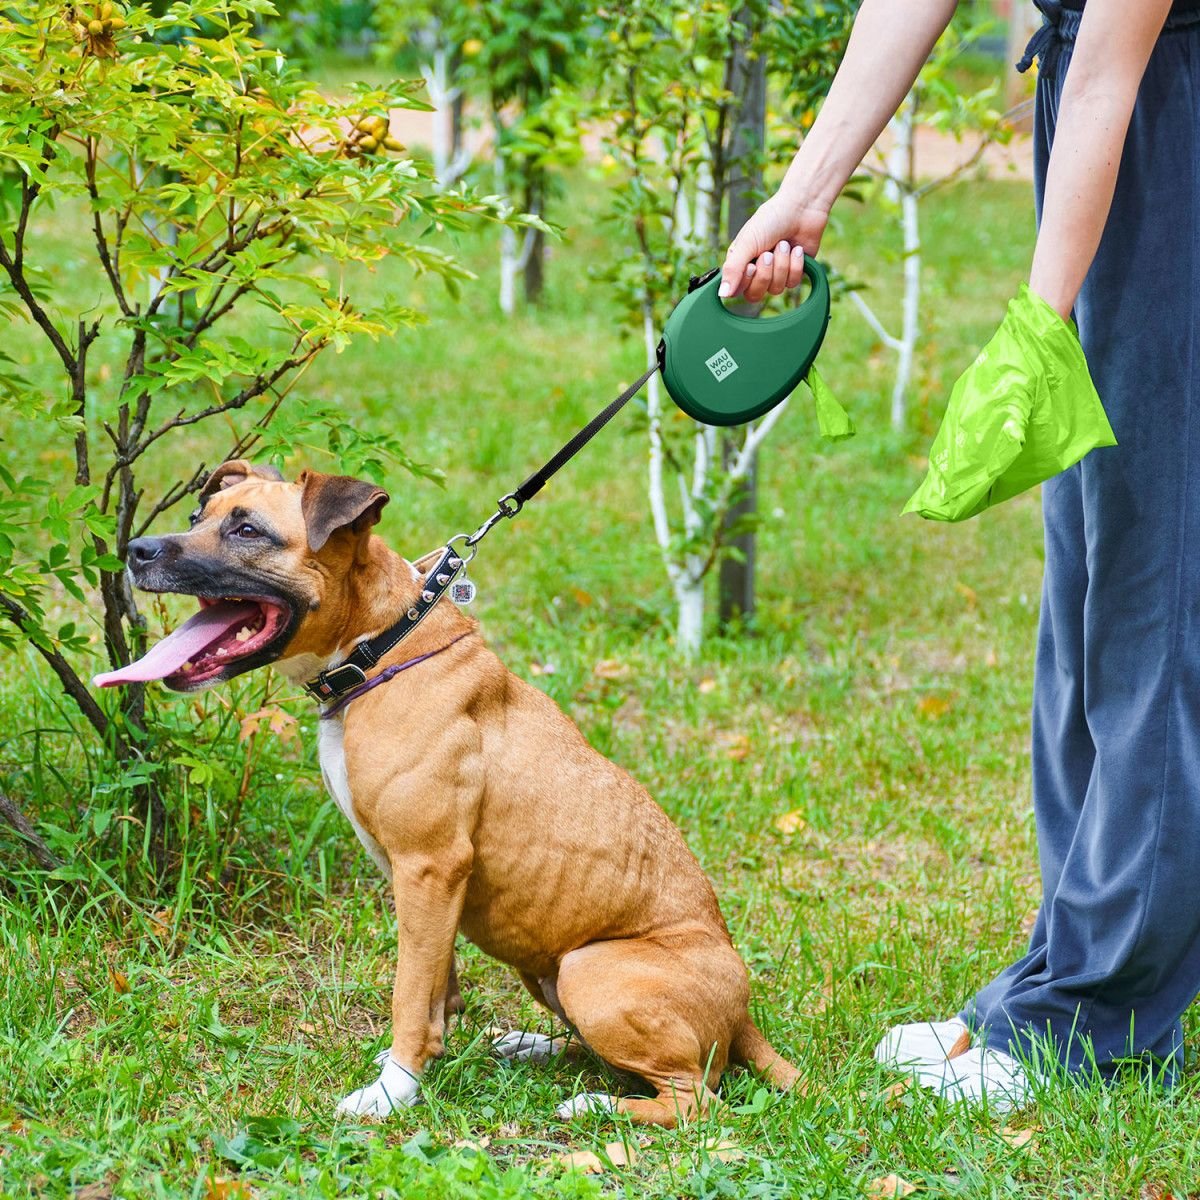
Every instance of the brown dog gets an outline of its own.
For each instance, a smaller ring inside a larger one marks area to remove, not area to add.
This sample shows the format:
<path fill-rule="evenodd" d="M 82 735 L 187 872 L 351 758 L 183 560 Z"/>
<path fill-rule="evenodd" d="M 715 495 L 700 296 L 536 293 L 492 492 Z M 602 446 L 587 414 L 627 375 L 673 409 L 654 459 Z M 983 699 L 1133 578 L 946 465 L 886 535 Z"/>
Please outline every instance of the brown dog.
<path fill-rule="evenodd" d="M 380 1117 L 417 1098 L 419 1077 L 430 1059 L 442 1053 L 445 1016 L 458 1001 L 452 949 L 459 930 L 489 954 L 514 967 L 529 990 L 611 1066 L 641 1076 L 655 1088 L 655 1098 L 576 1097 L 559 1108 L 560 1115 L 601 1108 L 627 1112 L 634 1120 L 667 1125 L 707 1104 L 727 1062 L 747 1063 L 778 1087 L 793 1085 L 798 1072 L 771 1048 L 749 1017 L 747 972 L 730 939 L 711 885 L 672 822 L 630 775 L 594 751 L 549 697 L 511 674 L 483 643 L 474 622 L 443 600 L 378 666 L 430 658 L 359 697 L 320 724 L 320 761 L 327 786 L 395 890 L 399 951 L 392 1006 L 393 1037 L 378 1080 L 341 1101 L 339 1111 Z M 294 484 L 241 460 L 224 464 L 208 480 L 189 532 L 130 543 L 129 571 L 139 589 L 197 596 L 202 610 L 133 666 L 97 678 L 104 685 L 159 677 L 174 690 L 192 691 L 270 662 L 299 683 L 311 679 L 396 622 L 428 586 L 417 570 L 370 532 L 389 496 L 370 483 L 305 471 Z M 496 1044 L 501 1055 L 536 1058 L 549 1050 L 548 1039 L 514 1033 Z"/>

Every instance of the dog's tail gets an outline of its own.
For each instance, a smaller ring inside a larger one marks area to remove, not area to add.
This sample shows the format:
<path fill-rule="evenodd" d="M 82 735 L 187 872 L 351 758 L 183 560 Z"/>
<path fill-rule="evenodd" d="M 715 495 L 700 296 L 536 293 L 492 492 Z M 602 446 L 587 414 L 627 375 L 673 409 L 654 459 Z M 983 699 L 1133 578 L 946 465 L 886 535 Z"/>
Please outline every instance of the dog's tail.
<path fill-rule="evenodd" d="M 730 1057 L 733 1062 L 747 1067 L 763 1076 L 768 1083 L 782 1090 L 794 1089 L 800 1081 L 800 1071 L 774 1049 L 748 1016 L 732 1042 L 730 1048 Z"/>

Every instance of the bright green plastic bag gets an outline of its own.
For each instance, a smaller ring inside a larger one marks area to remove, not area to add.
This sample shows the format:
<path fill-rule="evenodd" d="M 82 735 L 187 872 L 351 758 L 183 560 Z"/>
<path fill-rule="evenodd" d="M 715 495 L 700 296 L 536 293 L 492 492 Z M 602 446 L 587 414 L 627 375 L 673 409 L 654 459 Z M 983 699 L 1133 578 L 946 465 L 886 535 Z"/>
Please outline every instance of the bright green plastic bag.
<path fill-rule="evenodd" d="M 809 369 L 805 380 L 811 392 L 815 406 L 819 430 L 822 437 L 831 440 L 841 440 L 854 436 L 856 431 L 853 421 L 834 395 L 813 365 Z"/>
<path fill-rule="evenodd" d="M 1067 469 L 1094 448 L 1117 444 L 1095 388 L 1073 323 L 1068 323 L 1023 283 L 997 332 L 954 386 L 943 422 L 930 450 L 928 475 L 903 509 L 933 520 L 957 521 L 969 518 Z"/>

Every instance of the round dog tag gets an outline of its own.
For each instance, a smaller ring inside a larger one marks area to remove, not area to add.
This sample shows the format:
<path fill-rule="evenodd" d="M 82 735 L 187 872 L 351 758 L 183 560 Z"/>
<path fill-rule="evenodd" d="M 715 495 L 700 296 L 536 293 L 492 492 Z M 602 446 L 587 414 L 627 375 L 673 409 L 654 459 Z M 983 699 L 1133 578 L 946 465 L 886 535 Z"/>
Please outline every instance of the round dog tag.
<path fill-rule="evenodd" d="M 476 595 L 476 585 L 464 575 L 452 583 L 450 589 L 450 598 L 456 605 L 463 606 L 469 605 L 474 599 Z"/>

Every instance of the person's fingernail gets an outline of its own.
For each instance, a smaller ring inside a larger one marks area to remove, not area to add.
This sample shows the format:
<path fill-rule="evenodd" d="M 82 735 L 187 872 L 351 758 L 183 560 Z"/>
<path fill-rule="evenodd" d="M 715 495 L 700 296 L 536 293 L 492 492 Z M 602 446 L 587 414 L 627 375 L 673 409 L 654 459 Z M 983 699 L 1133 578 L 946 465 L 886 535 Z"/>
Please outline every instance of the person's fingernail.
<path fill-rule="evenodd" d="M 755 274 L 756 266 L 754 263 L 748 263 L 745 269 L 745 274 L 748 279 Z"/>
<path fill-rule="evenodd" d="M 791 252 L 794 257 L 803 258 L 804 254 L 803 246 L 797 245 L 793 247 Z"/>
<path fill-rule="evenodd" d="M 730 284 L 724 281 L 723 280 L 718 289 L 718 298 L 728 298 L 732 293 L 732 288 Z"/>
<path fill-rule="evenodd" d="M 776 252 L 782 257 L 788 255 L 790 248 L 790 244 L 785 240 L 780 242 L 776 248 Z"/>
<path fill-rule="evenodd" d="M 767 251 L 759 256 L 759 262 L 761 266 L 765 268 L 772 265 L 774 257 L 771 251 Z"/>

